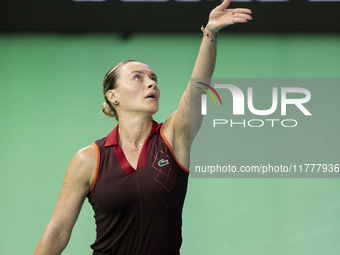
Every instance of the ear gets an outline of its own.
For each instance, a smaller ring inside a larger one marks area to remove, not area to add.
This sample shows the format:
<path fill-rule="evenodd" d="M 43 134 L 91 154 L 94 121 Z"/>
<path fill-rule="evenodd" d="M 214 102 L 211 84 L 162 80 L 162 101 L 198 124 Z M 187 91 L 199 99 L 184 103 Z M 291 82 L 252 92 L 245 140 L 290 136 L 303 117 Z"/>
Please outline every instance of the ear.
<path fill-rule="evenodd" d="M 116 90 L 114 89 L 110 90 L 109 89 L 106 93 L 107 100 L 108 99 L 111 103 L 113 105 L 117 105 L 119 102 L 119 96 Z"/>

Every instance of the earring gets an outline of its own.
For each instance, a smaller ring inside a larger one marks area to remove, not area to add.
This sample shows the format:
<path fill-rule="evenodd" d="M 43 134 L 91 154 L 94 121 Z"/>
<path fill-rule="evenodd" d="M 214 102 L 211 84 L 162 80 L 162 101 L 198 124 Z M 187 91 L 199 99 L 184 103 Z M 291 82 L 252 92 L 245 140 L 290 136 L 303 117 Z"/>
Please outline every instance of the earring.
<path fill-rule="evenodd" d="M 116 106 L 118 103 L 117 99 L 115 102 Z"/>

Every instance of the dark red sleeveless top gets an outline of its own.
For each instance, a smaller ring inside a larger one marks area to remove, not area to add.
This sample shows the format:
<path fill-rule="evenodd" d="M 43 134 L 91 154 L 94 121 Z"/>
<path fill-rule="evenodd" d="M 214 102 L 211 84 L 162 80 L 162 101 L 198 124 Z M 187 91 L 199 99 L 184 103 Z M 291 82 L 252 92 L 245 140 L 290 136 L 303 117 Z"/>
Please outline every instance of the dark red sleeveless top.
<path fill-rule="evenodd" d="M 137 170 L 133 169 L 126 159 L 118 141 L 118 126 L 106 137 L 93 143 L 97 150 L 98 159 L 95 180 L 87 196 L 95 212 L 96 230 L 96 241 L 90 246 L 94 250 L 93 255 L 174 255 L 178 254 L 182 241 L 181 231 L 182 221 L 182 210 L 186 192 L 189 172 L 177 161 L 170 146 L 163 135 L 160 124 L 154 122 L 152 130 L 143 147 L 138 161 Z"/>

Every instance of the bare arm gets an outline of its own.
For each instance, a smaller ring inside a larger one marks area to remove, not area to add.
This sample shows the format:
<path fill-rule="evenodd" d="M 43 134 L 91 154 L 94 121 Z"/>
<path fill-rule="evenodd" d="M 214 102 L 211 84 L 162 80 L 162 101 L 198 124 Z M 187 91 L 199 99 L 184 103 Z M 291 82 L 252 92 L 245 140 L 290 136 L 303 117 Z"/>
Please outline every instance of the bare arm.
<path fill-rule="evenodd" d="M 73 227 L 77 219 L 83 203 L 86 196 L 89 191 L 95 172 L 97 159 L 96 149 L 92 145 L 82 149 L 75 154 L 70 163 L 67 169 L 60 194 L 54 211 L 51 219 L 44 232 L 42 237 L 35 250 L 34 255 L 59 255 L 65 248 L 70 238 Z"/>
<path fill-rule="evenodd" d="M 163 128 L 165 136 L 168 138 L 178 160 L 183 166 L 188 167 L 189 165 L 189 150 L 193 139 L 197 133 L 203 120 L 200 110 L 201 98 L 201 94 L 204 93 L 202 89 L 196 89 L 196 87 L 207 88 L 203 85 L 197 84 L 190 84 L 190 81 L 180 101 L 177 111 L 169 117 L 165 123 Z M 191 77 L 192 78 L 202 79 L 202 82 L 208 83 L 212 76 L 215 67 L 217 39 L 212 41 L 210 39 L 216 38 L 219 30 L 229 25 L 236 23 L 243 23 L 251 19 L 251 11 L 248 9 L 226 9 L 229 5 L 231 0 L 224 0 L 221 4 L 211 11 L 205 31 L 210 37 L 205 36 L 203 37 L 198 55 Z M 192 85 L 194 88 L 190 89 Z"/>

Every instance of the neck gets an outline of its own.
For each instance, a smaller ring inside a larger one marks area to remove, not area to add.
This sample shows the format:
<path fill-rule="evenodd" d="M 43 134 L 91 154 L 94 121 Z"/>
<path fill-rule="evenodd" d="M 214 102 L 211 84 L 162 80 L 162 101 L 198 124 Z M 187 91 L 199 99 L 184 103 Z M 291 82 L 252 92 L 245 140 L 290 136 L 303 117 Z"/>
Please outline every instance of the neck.
<path fill-rule="evenodd" d="M 126 141 L 131 144 L 130 145 L 134 144 L 136 147 L 140 145 L 140 143 L 144 143 L 144 142 L 149 135 L 151 131 L 153 123 L 153 120 L 151 116 L 150 117 L 142 119 L 137 117 L 138 118 L 120 118 L 119 121 L 119 126 L 118 130 L 119 136 L 119 142 L 121 146 L 125 143 L 123 142 Z"/>

